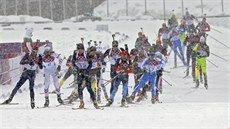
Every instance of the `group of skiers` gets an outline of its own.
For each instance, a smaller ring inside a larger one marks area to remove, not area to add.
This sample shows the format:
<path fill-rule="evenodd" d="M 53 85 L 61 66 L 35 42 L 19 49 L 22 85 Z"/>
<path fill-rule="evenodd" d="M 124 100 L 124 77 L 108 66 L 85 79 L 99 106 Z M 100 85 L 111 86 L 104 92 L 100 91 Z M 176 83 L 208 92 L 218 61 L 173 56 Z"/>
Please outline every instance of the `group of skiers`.
<path fill-rule="evenodd" d="M 26 49 L 25 54 L 20 63 L 20 64 L 25 66 L 19 81 L 13 90 L 10 96 L 3 104 L 9 104 L 12 100 L 17 91 L 24 83 L 28 79 L 30 83 L 31 109 L 35 107 L 34 90 L 34 83 L 37 65 L 40 69 L 44 69 L 44 84 L 45 102 L 44 107 L 49 107 L 49 94 L 50 76 L 52 76 L 58 102 L 61 104 L 71 103 L 77 99 L 80 99 L 79 109 L 84 108 L 83 91 L 85 86 L 90 94 L 91 101 L 96 109 L 100 109 L 99 103 L 101 103 L 101 89 L 103 90 L 105 99 L 107 100 L 106 106 L 110 106 L 114 101 L 116 93 L 121 83 L 123 87 L 122 92 L 121 107 L 126 106 L 126 103 L 133 103 L 136 93 L 138 97 L 135 101 L 139 102 L 147 97 L 146 91 L 150 88 L 151 94 L 151 102 L 154 103 L 159 102 L 159 94 L 162 93 L 162 73 L 172 50 L 174 53 L 174 68 L 177 68 L 177 55 L 188 69 L 186 75 L 189 75 L 190 59 L 192 60 L 192 75 L 195 83 L 196 83 L 195 87 L 199 87 L 199 83 L 203 83 L 202 74 L 203 72 L 204 80 L 204 85 L 207 90 L 208 86 L 206 68 L 206 59 L 209 55 L 209 46 L 206 44 L 207 36 L 206 32 L 210 31 L 210 27 L 205 18 L 195 27 L 193 21 L 195 17 L 187 12 L 179 25 L 178 20 L 174 14 L 171 17 L 168 22 L 168 27 L 164 22 L 158 32 L 158 37 L 155 44 L 150 44 L 146 35 L 142 32 L 138 32 L 138 37 L 135 43 L 135 47 L 129 51 L 128 45 L 126 43 L 123 48 L 119 47 L 119 43 L 115 40 L 113 34 L 112 48 L 107 49 L 103 54 L 101 44 L 90 45 L 86 50 L 83 42 L 76 44 L 76 50 L 68 57 L 66 64 L 68 70 L 60 82 L 58 77 L 61 70 L 61 66 L 65 56 L 55 53 L 48 44 L 44 49 L 44 53 L 40 54 L 38 52 L 39 47 L 35 44 L 31 45 L 30 49 Z M 75 77 L 73 82 L 74 88 L 71 94 L 66 101 L 62 100 L 60 91 L 61 87 L 64 83 L 72 74 Z M 134 74 L 135 85 L 132 92 L 128 92 L 129 76 L 130 72 Z M 108 66 L 108 61 L 110 65 L 110 80 L 105 80 L 102 75 L 105 71 L 106 66 Z M 108 95 L 106 88 L 109 83 L 111 84 Z M 186 58 L 184 55 L 185 45 L 186 47 Z M 201 76 L 199 82 L 199 75 Z"/>

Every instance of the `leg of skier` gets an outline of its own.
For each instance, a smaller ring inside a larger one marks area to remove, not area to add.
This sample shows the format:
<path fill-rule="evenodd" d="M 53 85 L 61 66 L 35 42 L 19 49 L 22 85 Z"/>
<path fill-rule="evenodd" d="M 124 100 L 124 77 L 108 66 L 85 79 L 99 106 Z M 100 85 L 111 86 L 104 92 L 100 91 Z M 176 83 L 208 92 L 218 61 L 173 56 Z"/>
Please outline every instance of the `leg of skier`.
<path fill-rule="evenodd" d="M 155 91 L 156 86 L 155 88 L 155 83 L 156 73 L 154 72 L 155 73 L 151 73 L 150 78 L 151 78 L 150 81 L 151 89 L 152 99 L 151 100 L 154 105 L 157 99 Z"/>
<path fill-rule="evenodd" d="M 36 75 L 35 71 L 30 71 L 30 76 L 28 76 L 29 82 L 30 97 L 31 99 L 31 107 L 33 110 L 35 106 L 34 93 L 34 83 Z"/>
<path fill-rule="evenodd" d="M 23 72 L 20 78 L 20 79 L 13 90 L 12 91 L 8 99 L 3 102 L 3 104 L 9 104 L 12 100 L 16 93 L 17 93 L 18 89 L 20 89 L 21 86 L 26 82 L 27 78 L 28 74 L 27 76 L 27 71 L 25 72 Z"/>

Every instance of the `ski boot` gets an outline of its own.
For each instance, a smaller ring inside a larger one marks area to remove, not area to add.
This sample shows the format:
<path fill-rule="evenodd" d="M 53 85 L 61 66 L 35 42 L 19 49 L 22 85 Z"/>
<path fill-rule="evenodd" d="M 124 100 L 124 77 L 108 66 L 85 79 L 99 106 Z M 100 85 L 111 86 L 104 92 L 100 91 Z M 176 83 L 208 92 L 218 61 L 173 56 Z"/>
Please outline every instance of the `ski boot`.
<path fill-rule="evenodd" d="M 185 77 L 189 76 L 189 70 L 186 70 L 186 74 Z"/>
<path fill-rule="evenodd" d="M 96 109 L 100 109 L 100 107 L 99 107 L 97 102 L 95 101 L 94 100 L 93 104 Z"/>
<path fill-rule="evenodd" d="M 151 100 L 152 104 L 155 104 L 156 102 L 156 97 L 154 95 Z"/>
<path fill-rule="evenodd" d="M 111 106 L 113 102 L 112 98 L 111 100 L 110 98 L 108 102 L 105 106 Z"/>
<path fill-rule="evenodd" d="M 101 102 L 101 98 L 98 94 L 97 99 L 97 103 L 99 103 L 100 104 Z"/>
<path fill-rule="evenodd" d="M 185 60 L 181 61 L 183 62 L 184 66 L 187 66 L 187 62 L 186 64 Z"/>
<path fill-rule="evenodd" d="M 61 94 L 57 95 L 57 101 L 61 104 L 63 104 L 64 103 L 62 99 L 61 100 L 61 95 L 59 95 Z"/>
<path fill-rule="evenodd" d="M 138 102 L 142 101 L 143 98 L 141 94 L 136 101 Z"/>
<path fill-rule="evenodd" d="M 133 92 L 129 98 L 130 100 L 134 100 L 135 96 L 135 94 Z"/>
<path fill-rule="evenodd" d="M 84 107 L 84 102 L 85 101 L 81 100 L 80 101 L 79 109 L 83 109 Z"/>
<path fill-rule="evenodd" d="M 119 107 L 126 107 L 125 100 L 124 96 L 121 101 L 121 106 Z"/>
<path fill-rule="evenodd" d="M 105 98 L 108 102 L 109 100 L 109 99 L 108 95 L 105 95 Z"/>
<path fill-rule="evenodd" d="M 174 67 L 172 68 L 177 68 L 177 64 L 178 63 L 174 62 Z"/>
<path fill-rule="evenodd" d="M 45 102 L 44 107 L 48 107 L 49 105 L 49 97 L 47 95 L 45 98 Z"/>
<path fill-rule="evenodd" d="M 163 92 L 163 90 L 161 86 L 159 90 L 160 94 L 164 93 Z"/>
<path fill-rule="evenodd" d="M 207 78 L 206 75 L 204 81 L 204 86 L 206 89 L 207 91 L 208 87 Z"/>
<path fill-rule="evenodd" d="M 196 83 L 196 80 L 193 76 L 193 83 Z"/>
<path fill-rule="evenodd" d="M 1 104 L 8 104 L 12 101 L 13 97 L 11 96 Z"/>
<path fill-rule="evenodd" d="M 199 80 L 197 78 L 196 83 L 195 89 L 196 88 L 200 87 L 199 86 Z"/>
<path fill-rule="evenodd" d="M 34 97 L 31 97 L 31 108 L 34 109 L 35 105 Z"/>
<path fill-rule="evenodd" d="M 142 92 L 143 100 L 144 98 L 147 99 L 148 98 L 147 93 L 144 89 Z"/>
<path fill-rule="evenodd" d="M 77 100 L 79 97 L 78 95 L 74 94 L 73 93 L 69 99 L 68 103 L 70 104 Z"/>
<path fill-rule="evenodd" d="M 125 101 L 126 100 L 128 104 L 134 104 L 134 103 L 130 97 L 125 97 Z"/>
<path fill-rule="evenodd" d="M 204 78 L 200 77 L 200 83 L 203 84 L 203 79 Z"/>

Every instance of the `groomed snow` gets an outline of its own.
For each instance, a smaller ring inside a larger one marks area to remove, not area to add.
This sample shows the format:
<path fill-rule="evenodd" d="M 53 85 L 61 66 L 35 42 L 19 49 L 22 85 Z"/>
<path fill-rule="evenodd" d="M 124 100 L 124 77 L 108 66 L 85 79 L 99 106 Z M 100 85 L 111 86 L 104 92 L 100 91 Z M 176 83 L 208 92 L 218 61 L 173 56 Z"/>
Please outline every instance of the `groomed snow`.
<path fill-rule="evenodd" d="M 191 75 L 187 79 L 183 79 L 185 68 L 170 69 L 173 65 L 173 52 L 165 69 L 172 73 L 164 73 L 163 77 L 173 85 L 172 87 L 163 82 L 164 91 L 160 98 L 164 103 L 152 105 L 150 99 L 133 105 L 129 105 L 129 108 L 120 108 L 119 104 L 121 100 L 121 86 L 119 89 L 113 105 L 103 110 L 95 110 L 90 102 L 88 92 L 84 91 L 85 106 L 89 110 L 71 110 L 72 106 L 67 106 L 55 107 L 57 104 L 56 95 L 50 95 L 50 108 L 44 109 L 36 109 L 32 110 L 30 107 L 29 92 L 25 92 L 22 94 L 18 93 L 12 101 L 20 103 L 19 105 L 5 106 L 0 106 L 0 129 L 52 129 L 83 128 L 140 128 L 169 129 L 229 129 L 229 105 L 229 84 L 230 80 L 229 71 L 229 60 L 230 54 L 229 50 L 208 36 L 208 43 L 212 52 L 228 60 L 228 63 L 212 55 L 208 59 L 218 65 L 218 68 L 207 62 L 207 69 L 209 88 L 207 91 L 202 85 L 197 89 L 193 89 L 194 85 Z M 137 32 L 140 31 L 140 27 L 144 28 L 144 33 L 148 36 L 151 43 L 155 42 L 156 36 L 154 32 L 157 32 L 163 21 L 157 20 L 152 21 L 144 21 L 96 22 L 70 23 L 56 23 L 40 25 L 33 24 L 21 25 L 15 25 L 11 26 L 16 29 L 12 31 L 6 31 L 0 30 L 0 42 L 8 42 L 21 41 L 24 34 L 24 28 L 31 25 L 34 29 L 34 34 L 33 39 L 48 40 L 52 41 L 56 52 L 61 53 L 67 56 L 76 48 L 75 44 L 79 42 L 81 37 L 84 37 L 86 42 L 90 40 L 101 40 L 104 46 L 111 45 L 112 38 L 110 33 L 106 32 L 99 32 L 95 30 L 97 24 L 108 24 L 109 29 L 112 33 L 117 32 L 123 33 L 129 35 L 130 39 L 126 41 L 130 48 L 134 48 L 134 43 L 137 36 Z M 230 46 L 229 34 L 230 30 L 228 28 L 213 26 L 223 34 L 212 30 L 209 34 L 229 46 Z M 43 106 L 44 102 L 44 95 L 39 93 L 43 92 L 43 88 L 38 88 L 35 90 L 36 96 L 36 106 Z M 62 91 L 62 97 L 65 98 L 70 94 L 72 89 L 64 89 L 73 79 L 72 77 L 65 82 Z M 132 93 L 133 77 L 131 73 L 129 84 L 129 93 Z M 43 82 L 42 73 L 41 71 L 35 82 L 38 84 Z M 103 75 L 105 79 L 109 79 L 109 72 Z M 44 27 L 52 27 L 54 30 L 43 30 Z M 61 30 L 62 27 L 69 27 L 71 30 Z M 86 31 L 78 30 L 79 27 L 85 27 Z M 73 107 L 78 107 L 79 103 L 77 101 Z M 183 65 L 178 59 L 178 66 Z M 6 92 L 2 87 L 0 93 Z M 12 90 L 16 82 L 10 86 Z M 27 83 L 22 87 L 29 87 Z M 0 98 L 0 102 L 4 101 L 4 98 Z M 120 46 L 123 47 L 125 43 L 121 43 Z M 50 91 L 54 89 L 51 84 Z M 110 86 L 106 86 L 108 92 Z M 103 98 L 103 103 L 106 103 Z"/>

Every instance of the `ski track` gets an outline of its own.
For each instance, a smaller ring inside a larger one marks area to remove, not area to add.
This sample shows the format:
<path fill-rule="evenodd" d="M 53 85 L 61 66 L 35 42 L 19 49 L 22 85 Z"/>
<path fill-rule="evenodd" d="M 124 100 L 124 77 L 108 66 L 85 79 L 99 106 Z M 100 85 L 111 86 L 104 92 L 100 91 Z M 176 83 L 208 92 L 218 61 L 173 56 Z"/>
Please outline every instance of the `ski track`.
<path fill-rule="evenodd" d="M 22 93 L 18 93 L 12 102 L 18 102 L 20 105 L 6 105 L 0 106 L 0 129 L 41 129 L 45 128 L 49 129 L 86 128 L 138 128 L 171 129 L 198 129 L 202 128 L 209 129 L 227 129 L 229 126 L 229 102 L 228 89 L 230 80 L 229 76 L 229 60 L 230 54 L 229 50 L 209 37 L 208 42 L 211 52 L 221 56 L 228 60 L 228 63 L 212 55 L 208 59 L 218 65 L 218 68 L 207 62 L 207 69 L 209 88 L 207 91 L 201 83 L 200 88 L 194 89 L 195 83 L 193 83 L 191 75 L 191 67 L 189 76 L 184 79 L 186 67 L 182 67 L 174 69 L 170 69 L 173 65 L 173 51 L 171 54 L 165 70 L 172 72 L 168 73 L 163 73 L 163 77 L 174 86 L 170 86 L 163 81 L 163 93 L 159 99 L 164 103 L 151 104 L 150 97 L 150 92 L 148 92 L 148 99 L 136 104 L 132 104 L 127 108 L 119 108 L 121 99 L 121 84 L 115 97 L 115 101 L 111 107 L 105 107 L 104 110 L 95 110 L 89 99 L 89 94 L 85 89 L 84 96 L 86 110 L 72 110 L 72 107 L 78 107 L 79 102 L 75 102 L 74 106 L 62 106 L 56 107 L 58 104 L 56 95 L 50 95 L 50 108 L 37 108 L 31 110 L 29 102 L 30 102 L 29 93 L 26 89 Z M 34 28 L 34 35 L 33 39 L 50 40 L 54 46 L 54 50 L 67 56 L 73 52 L 76 43 L 80 42 L 80 37 L 84 37 L 86 43 L 90 40 L 101 40 L 104 46 L 111 45 L 112 38 L 110 33 L 104 32 L 98 32 L 94 30 L 96 24 L 108 24 L 111 32 L 121 32 L 129 35 L 130 38 L 120 45 L 122 48 L 124 43 L 128 44 L 129 48 L 133 48 L 138 32 L 141 26 L 144 30 L 144 34 L 148 35 L 150 43 L 154 42 L 156 37 L 153 31 L 157 32 L 163 21 L 157 20 L 156 21 L 114 22 L 104 22 L 62 23 L 39 25 L 31 24 Z M 24 33 L 24 25 L 13 25 L 16 31 L 1 31 L 1 37 L 0 41 L 8 42 L 21 41 Z M 215 29 L 219 29 L 223 32 L 228 32 L 228 34 L 221 34 L 215 31 L 210 32 L 211 35 L 230 47 L 228 35 L 230 30 L 226 28 L 216 27 L 215 25 Z M 44 103 L 44 95 L 38 94 L 44 91 L 42 87 L 35 88 L 35 97 L 36 107 L 42 107 Z M 68 83 L 72 83 L 73 77 L 70 77 L 64 84 L 61 92 L 63 92 L 62 99 L 66 98 L 71 93 L 72 88 L 66 89 L 63 87 L 69 87 Z M 16 82 L 12 83 L 14 84 L 5 89 L 1 88 L 0 91 L 1 94 L 7 91 L 11 91 Z M 42 72 L 37 76 L 36 84 L 43 83 Z M 131 73 L 129 83 L 130 87 L 134 85 L 133 75 Z M 71 27 L 70 31 L 60 31 L 60 27 Z M 51 31 L 41 29 L 48 26 L 55 28 Z M 76 29 L 79 27 L 85 27 L 88 31 L 80 31 Z M 109 79 L 109 73 L 105 72 L 103 76 L 105 79 Z M 182 62 L 178 59 L 178 66 L 183 66 Z M 28 88 L 28 82 L 22 88 Z M 50 90 L 51 92 L 54 88 L 51 83 Z M 103 99 L 101 106 L 107 102 Z M 110 84 L 106 86 L 109 92 Z M 129 94 L 133 89 L 129 87 Z M 6 99 L 1 97 L 0 102 Z M 111 70 L 107 66 L 106 71 Z M 66 67 L 63 65 L 62 70 Z M 7 36 L 11 33 L 11 37 Z"/>

